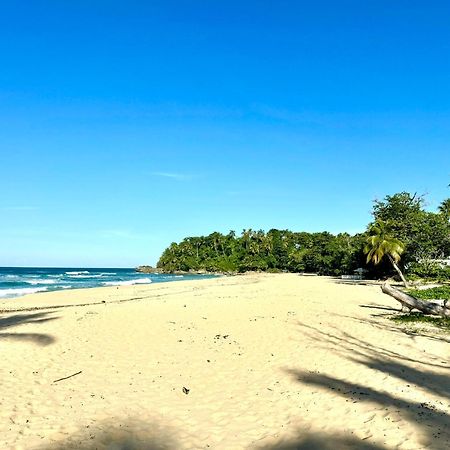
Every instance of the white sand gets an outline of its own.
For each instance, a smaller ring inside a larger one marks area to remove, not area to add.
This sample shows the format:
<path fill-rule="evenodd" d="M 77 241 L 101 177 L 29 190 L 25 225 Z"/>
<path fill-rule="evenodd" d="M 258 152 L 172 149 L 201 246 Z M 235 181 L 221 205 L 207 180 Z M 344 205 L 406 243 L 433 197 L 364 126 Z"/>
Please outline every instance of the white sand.
<path fill-rule="evenodd" d="M 103 288 L 46 293 L 0 302 L 0 309 L 26 309 L 0 314 L 1 378 L 0 405 L 0 449 L 6 449 L 219 449 L 446 449 L 450 448 L 450 402 L 449 337 L 438 333 L 408 334 L 385 317 L 397 303 L 381 293 L 379 287 L 340 284 L 333 279 L 287 275 L 251 275 L 218 279 L 114 288 Z M 86 303 L 99 304 L 30 311 L 25 308 Z M 52 381 L 79 372 L 83 373 L 56 383 Z"/>

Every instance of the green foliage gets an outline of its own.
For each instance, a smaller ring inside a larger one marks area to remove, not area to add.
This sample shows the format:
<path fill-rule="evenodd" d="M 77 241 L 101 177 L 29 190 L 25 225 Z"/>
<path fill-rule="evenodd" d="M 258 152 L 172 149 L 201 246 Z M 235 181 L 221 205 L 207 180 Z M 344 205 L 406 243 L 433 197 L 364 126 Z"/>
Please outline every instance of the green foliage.
<path fill-rule="evenodd" d="M 408 314 L 404 314 L 395 316 L 390 319 L 398 323 L 411 324 L 423 323 L 431 325 L 444 330 L 450 332 L 450 318 L 429 316 L 425 315 L 421 313 L 412 313 Z"/>
<path fill-rule="evenodd" d="M 327 275 L 338 275 L 351 272 L 362 265 L 362 250 L 363 240 L 361 235 L 351 236 L 345 233 L 334 235 L 327 232 L 319 233 L 297 233 L 286 230 L 279 230 L 273 229 L 266 233 L 249 229 L 242 232 L 241 236 L 237 236 L 234 232 L 224 235 L 220 233 L 213 233 L 209 236 L 191 237 L 185 239 L 179 244 L 173 243 L 163 253 L 158 263 L 157 267 L 169 272 L 195 270 L 205 270 L 213 272 L 232 272 L 261 271 L 278 272 L 282 271 L 297 272 L 312 272 Z"/>
<path fill-rule="evenodd" d="M 436 262 L 424 260 L 420 262 L 415 263 L 411 263 L 408 267 L 408 273 L 411 279 L 434 280 L 440 282 L 446 282 L 450 281 L 450 266 L 443 266 Z"/>
<path fill-rule="evenodd" d="M 379 263 L 366 266 L 369 276 L 380 278 L 393 273 L 389 258 L 398 263 L 401 254 L 400 268 L 405 268 L 406 272 L 414 276 L 435 276 L 448 278 L 448 272 L 434 261 L 450 255 L 449 199 L 445 200 L 437 213 L 428 212 L 423 209 L 423 198 L 403 192 L 385 198 L 381 201 L 375 201 L 373 211 L 375 223 L 369 225 L 367 233 L 352 235 L 345 233 L 334 235 L 328 232 L 311 233 L 272 229 L 267 232 L 245 229 L 239 237 L 232 231 L 227 234 L 215 232 L 207 236 L 188 237 L 179 243 L 172 243 L 162 254 L 157 267 L 167 272 L 204 270 L 214 272 L 277 271 L 302 272 L 311 272 L 326 275 L 352 274 L 355 269 L 366 265 L 364 250 L 365 245 L 371 261 Z M 367 249 L 369 243 L 373 250 Z"/>
<path fill-rule="evenodd" d="M 400 240 L 393 237 L 386 223 L 381 220 L 379 220 L 370 227 L 369 231 L 370 235 L 367 237 L 366 244 L 363 251 L 367 254 L 367 263 L 372 262 L 376 265 L 380 263 L 384 256 L 388 256 L 398 263 L 405 248 L 405 245 Z"/>
<path fill-rule="evenodd" d="M 438 214 L 430 212 L 424 210 L 424 200 L 423 196 L 412 195 L 406 192 L 386 196 L 384 201 L 374 201 L 373 215 L 376 221 L 382 221 L 388 225 L 391 235 L 405 244 L 405 251 L 402 259 L 405 266 L 413 262 L 438 259 L 450 255 L 450 225 L 448 215 L 448 199 L 441 204 Z"/>
<path fill-rule="evenodd" d="M 450 286 L 441 286 L 427 289 L 419 290 L 408 290 L 409 294 L 417 298 L 425 300 L 439 299 L 446 300 L 450 300 Z"/>
<path fill-rule="evenodd" d="M 399 240 L 392 235 L 388 223 L 379 219 L 369 227 L 369 235 L 366 239 L 366 244 L 364 248 L 364 251 L 367 255 L 366 263 L 371 262 L 378 266 L 384 258 L 387 257 L 405 285 L 407 287 L 407 281 L 398 265 L 401 255 L 404 251 L 405 247 L 404 243 Z"/>
<path fill-rule="evenodd" d="M 448 221 L 450 217 L 450 198 L 449 198 L 447 199 L 446 199 L 440 204 L 439 209 L 440 214 L 444 216 Z"/>

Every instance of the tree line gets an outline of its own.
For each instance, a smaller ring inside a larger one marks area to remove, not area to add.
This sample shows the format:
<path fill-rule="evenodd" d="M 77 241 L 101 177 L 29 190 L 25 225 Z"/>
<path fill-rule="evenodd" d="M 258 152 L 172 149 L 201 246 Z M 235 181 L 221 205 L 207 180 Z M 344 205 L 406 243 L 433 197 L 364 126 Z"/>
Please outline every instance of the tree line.
<path fill-rule="evenodd" d="M 392 260 L 385 258 L 386 248 L 382 245 L 367 259 L 367 255 L 371 250 L 370 243 L 379 242 L 380 231 L 398 246 L 400 242 L 400 253 L 395 253 L 399 268 L 410 276 L 441 278 L 449 278 L 450 269 L 445 269 L 439 261 L 450 255 L 450 199 L 444 200 L 436 212 L 425 211 L 425 197 L 403 192 L 374 201 L 372 214 L 374 219 L 367 227 L 365 232 L 352 235 L 345 233 L 333 234 L 326 231 L 313 233 L 273 229 L 269 231 L 246 229 L 238 236 L 233 230 L 226 234 L 214 232 L 206 236 L 187 237 L 178 243 L 172 243 L 162 254 L 157 264 L 157 268 L 166 272 L 206 271 L 211 272 L 281 271 L 315 273 L 326 275 L 352 274 L 355 269 L 364 268 L 370 277 L 379 277 L 393 274 Z"/>

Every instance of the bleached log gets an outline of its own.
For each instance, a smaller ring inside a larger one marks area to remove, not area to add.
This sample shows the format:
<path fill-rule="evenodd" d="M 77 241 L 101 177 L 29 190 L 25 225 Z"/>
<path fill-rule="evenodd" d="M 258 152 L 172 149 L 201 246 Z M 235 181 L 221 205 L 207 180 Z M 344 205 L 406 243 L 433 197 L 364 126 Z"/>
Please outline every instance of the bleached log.
<path fill-rule="evenodd" d="M 402 305 L 410 310 L 416 309 L 424 313 L 424 314 L 437 315 L 444 317 L 450 317 L 450 309 L 447 305 L 447 302 L 439 303 L 432 301 L 426 301 L 418 299 L 399 290 L 391 286 L 387 283 L 384 283 L 381 287 L 383 293 L 389 295 L 395 299 L 402 304 Z"/>

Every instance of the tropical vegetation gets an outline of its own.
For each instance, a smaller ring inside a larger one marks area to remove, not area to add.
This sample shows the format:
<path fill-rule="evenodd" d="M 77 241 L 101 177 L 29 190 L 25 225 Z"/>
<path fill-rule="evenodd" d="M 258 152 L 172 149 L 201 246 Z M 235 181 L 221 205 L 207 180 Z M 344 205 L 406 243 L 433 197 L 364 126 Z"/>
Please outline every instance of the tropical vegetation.
<path fill-rule="evenodd" d="M 428 315 L 423 314 L 418 312 L 412 312 L 408 314 L 402 314 L 390 317 L 394 322 L 401 323 L 406 325 L 411 324 L 415 325 L 420 324 L 430 325 L 441 329 L 446 332 L 450 332 L 450 319 L 445 317 L 436 317 Z"/>
<path fill-rule="evenodd" d="M 409 294 L 417 298 L 425 300 L 433 300 L 437 299 L 450 300 L 450 286 L 439 286 L 435 287 L 426 289 L 412 289 L 408 291 Z"/>
<path fill-rule="evenodd" d="M 367 255 L 367 263 L 373 262 L 376 265 L 380 264 L 384 257 L 387 257 L 406 287 L 408 287 L 408 284 L 403 274 L 398 265 L 405 248 L 405 244 L 391 234 L 387 223 L 379 220 L 370 226 L 369 231 L 369 235 L 366 240 L 364 251 Z"/>
<path fill-rule="evenodd" d="M 226 234 L 214 232 L 206 236 L 187 237 L 178 243 L 173 243 L 163 252 L 157 265 L 158 269 L 166 272 L 189 271 L 204 271 L 213 272 L 280 271 L 314 273 L 325 275 L 352 274 L 358 267 L 366 270 L 368 276 L 377 278 L 395 275 L 402 277 L 404 272 L 409 277 L 439 278 L 445 281 L 450 279 L 450 267 L 443 265 L 441 261 L 450 256 L 450 242 L 449 199 L 444 200 L 436 212 L 426 211 L 424 196 L 402 192 L 373 202 L 373 220 L 364 232 L 352 235 L 345 233 L 333 234 L 326 231 L 312 232 L 272 229 L 268 231 L 245 229 L 238 236 L 233 230 Z"/>

